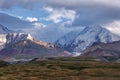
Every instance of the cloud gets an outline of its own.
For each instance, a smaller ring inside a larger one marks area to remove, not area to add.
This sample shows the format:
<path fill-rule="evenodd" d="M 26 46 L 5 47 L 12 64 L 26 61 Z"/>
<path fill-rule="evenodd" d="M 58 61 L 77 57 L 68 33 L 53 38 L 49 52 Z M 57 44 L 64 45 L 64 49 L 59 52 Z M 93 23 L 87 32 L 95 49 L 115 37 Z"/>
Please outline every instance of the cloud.
<path fill-rule="evenodd" d="M 76 8 L 88 6 L 101 5 L 105 5 L 109 6 L 120 7 L 119 3 L 120 5 L 120 0 L 63 0 L 65 1 L 57 0 L 48 0 L 47 4 L 48 2 L 48 6 L 49 5 L 57 7 L 61 7 L 72 8 Z"/>
<path fill-rule="evenodd" d="M 49 7 L 45 7 L 45 9 L 49 14 L 49 16 L 44 19 L 47 21 L 53 21 L 54 23 L 58 23 L 64 21 L 62 20 L 67 19 L 67 21 L 71 21 L 71 22 L 75 19 L 76 15 L 76 12 L 73 10 L 67 10 L 63 8 L 56 9 Z"/>
<path fill-rule="evenodd" d="M 40 27 L 44 27 L 46 26 L 41 23 L 39 22 L 38 21 L 36 18 L 29 17 L 28 18 L 27 17 L 28 21 L 26 20 L 24 20 L 21 18 L 16 17 L 8 15 L 4 13 L 0 13 L 0 24 L 1 24 L 9 28 L 9 29 L 16 30 L 22 30 L 26 29 L 26 30 L 40 28 Z"/>
<path fill-rule="evenodd" d="M 32 25 L 34 25 L 34 28 L 39 28 L 43 27 L 43 28 L 47 26 L 43 24 L 38 22 L 36 22 Z"/>
<path fill-rule="evenodd" d="M 5 0 L 0 0 L 0 8 L 6 9 L 11 8 L 15 6 L 19 6 L 27 9 L 32 9 L 35 5 L 36 7 L 36 3 L 38 7 L 39 5 L 39 7 L 45 5 L 43 4 L 47 1 L 43 0 L 9 0 L 11 1 Z M 32 6 L 31 7 L 31 5 L 32 5 Z"/>
<path fill-rule="evenodd" d="M 0 13 L 0 24 L 4 25 L 10 28 L 11 29 L 24 28 L 25 27 L 26 28 L 33 25 L 31 24 L 33 23 L 27 22 L 29 21 L 24 21 L 16 17 L 12 16 L 2 13 Z"/>
<path fill-rule="evenodd" d="M 120 20 L 118 21 L 114 21 L 111 23 L 109 23 L 102 26 L 105 27 L 112 32 L 116 34 L 120 35 Z"/>
<path fill-rule="evenodd" d="M 23 16 L 15 16 L 18 17 L 19 19 L 23 19 Z"/>
<path fill-rule="evenodd" d="M 96 3 L 96 5 L 100 4 L 105 5 L 117 7 L 120 7 L 119 3 L 120 5 L 120 0 L 63 0 L 65 1 L 57 0 L 9 0 L 11 1 L 5 0 L 0 0 L 0 8 L 10 8 L 14 6 L 20 6 L 26 8 L 30 8 L 31 6 L 31 8 L 37 4 L 37 5 L 42 6 L 44 6 L 47 2 L 47 5 L 59 7 L 69 7 L 70 9 L 70 7 L 74 8 L 72 7 L 76 8 L 77 6 L 77 8 L 82 6 L 95 5 Z"/>
<path fill-rule="evenodd" d="M 44 9 L 48 12 L 53 12 L 53 8 L 51 7 L 44 7 Z"/>
<path fill-rule="evenodd" d="M 110 23 L 116 20 L 120 20 L 120 14 L 119 16 L 120 12 L 120 8 L 109 7 L 103 6 L 95 6 L 93 7 L 89 7 L 81 9 L 78 10 L 78 14 L 79 16 L 74 20 L 73 25 L 79 25 L 84 26 L 98 24 L 104 25 L 102 24 Z"/>
<path fill-rule="evenodd" d="M 79 27 L 66 27 L 67 22 L 66 24 L 66 22 L 62 23 L 61 23 L 49 25 L 46 27 L 42 27 L 38 29 L 39 28 L 35 29 L 34 28 L 34 32 L 32 28 L 32 30 L 26 30 L 26 32 L 31 33 L 34 37 L 35 35 L 35 39 L 36 38 L 43 41 L 48 42 L 52 42 L 52 43 L 59 39 L 61 37 L 65 35 L 71 31 L 76 30 L 80 30 L 83 28 Z"/>
<path fill-rule="evenodd" d="M 119 3 L 120 5 L 120 0 L 63 0 L 65 1 L 57 0 L 9 0 L 11 1 L 5 0 L 0 0 L 0 8 L 9 8 L 7 9 L 14 7 L 14 6 L 18 6 L 28 9 L 32 9 L 36 6 L 38 6 L 42 8 L 42 7 L 46 7 L 46 10 L 50 13 L 51 13 L 47 19 L 46 17 L 46 20 L 56 22 L 54 23 L 58 23 L 62 21 L 62 18 L 70 19 L 74 20 L 71 22 L 73 22 L 73 26 L 83 26 L 97 24 L 104 24 L 112 22 L 116 20 L 120 20 L 120 7 Z M 73 11 L 76 12 L 76 13 L 78 17 L 73 18 L 75 17 L 72 15 L 74 15 Z M 67 14 L 69 15 L 66 15 Z"/>
<path fill-rule="evenodd" d="M 62 1 L 58 0 L 60 1 L 56 0 L 48 0 L 48 4 L 47 5 L 55 8 L 59 8 L 64 7 L 66 9 L 68 9 L 76 11 L 76 16 L 77 16 L 73 22 L 73 24 L 71 25 L 76 26 L 85 26 L 97 24 L 103 24 L 110 23 L 116 20 L 120 20 L 120 7 L 119 3 L 120 5 L 120 0 L 66 0 Z"/>
<path fill-rule="evenodd" d="M 26 20 L 30 22 L 37 22 L 38 20 L 38 18 L 34 17 L 27 17 Z"/>

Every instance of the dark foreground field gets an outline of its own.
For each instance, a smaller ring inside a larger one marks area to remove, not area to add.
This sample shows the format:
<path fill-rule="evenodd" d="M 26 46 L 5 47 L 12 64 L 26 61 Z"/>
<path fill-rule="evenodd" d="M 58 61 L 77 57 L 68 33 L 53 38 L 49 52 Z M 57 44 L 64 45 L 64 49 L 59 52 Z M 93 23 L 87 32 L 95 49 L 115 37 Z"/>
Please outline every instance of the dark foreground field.
<path fill-rule="evenodd" d="M 2 65 L 6 67 L 0 67 L 0 80 L 120 80 L 120 65 L 119 63 L 109 62 L 98 62 L 94 61 L 94 58 L 55 58 L 51 58 L 51 59 L 44 61 L 34 61 L 27 63 L 22 64 L 6 65 Z"/>

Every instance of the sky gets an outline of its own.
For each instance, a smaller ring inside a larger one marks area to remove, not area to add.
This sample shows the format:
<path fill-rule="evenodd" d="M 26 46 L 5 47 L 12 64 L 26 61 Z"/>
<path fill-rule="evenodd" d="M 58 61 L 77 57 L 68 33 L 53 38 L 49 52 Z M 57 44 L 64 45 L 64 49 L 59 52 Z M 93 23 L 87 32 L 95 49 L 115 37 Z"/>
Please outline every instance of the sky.
<path fill-rule="evenodd" d="M 9 29 L 20 30 L 29 30 L 27 31 L 42 29 L 49 27 L 50 28 L 49 26 L 53 26 L 58 27 L 55 25 L 64 25 L 65 29 L 67 30 L 69 30 L 65 27 L 74 29 L 72 28 L 87 26 L 96 25 L 100 25 L 119 35 L 120 35 L 120 0 L 63 0 L 65 1 L 61 0 L 0 0 L 0 24 L 1 24 L 8 27 Z M 62 27 L 61 27 L 62 29 L 64 28 Z"/>

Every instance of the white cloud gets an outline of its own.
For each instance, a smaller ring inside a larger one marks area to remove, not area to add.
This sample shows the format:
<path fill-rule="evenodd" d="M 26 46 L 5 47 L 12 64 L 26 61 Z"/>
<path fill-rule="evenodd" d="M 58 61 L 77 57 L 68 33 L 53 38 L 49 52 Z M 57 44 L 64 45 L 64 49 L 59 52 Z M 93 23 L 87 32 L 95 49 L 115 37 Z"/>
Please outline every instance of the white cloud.
<path fill-rule="evenodd" d="M 76 24 L 75 25 L 80 26 L 84 24 L 86 27 L 86 25 L 101 24 L 106 24 L 105 27 L 106 27 L 113 32 L 116 33 L 120 34 L 119 29 L 120 31 L 120 21 L 114 21 L 116 20 L 120 20 L 120 0 L 63 0 L 65 1 L 59 0 L 8 0 L 0 0 L 0 8 L 14 8 L 14 6 L 23 7 L 27 9 L 30 9 L 39 4 L 40 6 L 41 4 L 48 13 L 50 15 L 43 20 L 52 21 L 55 23 L 58 23 L 62 21 L 64 17 L 66 19 L 68 19 L 72 24 L 72 22 Z M 33 24 L 37 27 L 39 27 L 43 24 L 40 23 L 36 23 L 38 22 L 38 20 L 37 18 L 29 17 L 25 20 L 29 21 L 29 23 L 28 27 L 32 24 Z M 76 14 L 80 14 L 80 15 L 76 20 Z M 42 5 L 42 3 L 44 3 L 47 5 Z M 20 19 L 23 17 L 17 17 Z M 47 4 L 45 3 L 46 1 L 47 3 Z M 40 8 L 39 6 L 38 8 Z M 72 25 L 74 26 L 74 24 Z M 45 7 L 46 6 L 48 7 Z M 113 21 L 115 22 L 112 22 Z M 30 23 L 31 22 L 33 23 Z M 111 22 L 113 23 L 110 23 Z"/>
<path fill-rule="evenodd" d="M 48 12 L 52 12 L 53 10 L 53 8 L 49 7 L 44 7 L 44 9 Z"/>
<path fill-rule="evenodd" d="M 76 16 L 76 12 L 73 10 L 67 10 L 63 8 L 54 9 L 50 7 L 46 7 L 45 10 L 51 14 L 46 18 L 44 19 L 47 21 L 53 21 L 54 23 L 58 23 L 62 21 L 63 19 L 64 18 L 70 20 L 68 21 L 73 21 L 74 20 Z"/>
<path fill-rule="evenodd" d="M 22 20 L 23 18 L 23 16 L 18 16 L 16 17 Z"/>
<path fill-rule="evenodd" d="M 37 22 L 39 20 L 37 18 L 33 17 L 27 17 L 26 20 L 30 22 Z"/>
<path fill-rule="evenodd" d="M 115 21 L 111 23 L 103 25 L 105 27 L 112 32 L 118 35 L 120 35 L 120 19 L 119 21 Z"/>
<path fill-rule="evenodd" d="M 47 26 L 41 23 L 37 22 L 33 24 L 34 28 L 39 28 L 43 27 L 43 28 Z"/>

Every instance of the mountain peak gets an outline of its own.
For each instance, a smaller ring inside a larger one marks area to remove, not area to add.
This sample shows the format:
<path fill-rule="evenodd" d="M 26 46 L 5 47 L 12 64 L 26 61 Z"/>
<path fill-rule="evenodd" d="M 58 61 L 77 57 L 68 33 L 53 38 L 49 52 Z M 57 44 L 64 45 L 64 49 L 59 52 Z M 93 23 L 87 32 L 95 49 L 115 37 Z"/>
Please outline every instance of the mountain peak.
<path fill-rule="evenodd" d="M 43 42 L 35 39 L 29 34 L 21 33 L 9 33 L 7 34 L 0 34 L 0 56 L 4 57 L 17 58 L 29 58 L 31 59 L 39 57 L 49 57 L 62 56 L 66 56 L 70 55 L 70 53 L 66 53 L 65 54 L 64 49 L 57 47 L 57 46 L 50 43 Z"/>
<path fill-rule="evenodd" d="M 24 41 L 29 40 L 33 41 L 34 38 L 29 34 L 21 33 L 10 33 L 6 35 L 7 43 L 7 44 L 11 43 L 10 44 L 12 43 L 10 42 L 15 43 L 19 41 Z"/>
<path fill-rule="evenodd" d="M 106 29 L 98 25 L 93 25 L 95 26 L 88 26 L 84 29 L 81 31 L 80 30 L 79 34 L 74 34 L 76 33 L 79 33 L 77 32 L 74 31 L 74 33 L 73 32 L 71 34 L 71 32 L 66 35 L 58 40 L 56 42 L 57 45 L 60 46 L 65 49 L 71 52 L 80 52 L 84 50 L 88 47 L 95 43 L 103 42 L 104 43 L 109 43 L 111 42 L 120 40 L 120 36 L 118 36 L 112 33 Z M 69 36 L 71 37 L 73 38 L 69 38 Z M 72 40 L 69 40 L 70 39 Z"/>
<path fill-rule="evenodd" d="M 32 38 L 31 34 L 27 34 L 27 39 L 32 40 L 33 40 L 33 36 Z"/>
<path fill-rule="evenodd" d="M 99 31 L 104 29 L 106 29 L 99 25 L 92 25 L 94 26 L 90 26 L 84 27 L 86 28 L 82 31 L 89 31 L 87 30 L 92 31 L 90 30 L 94 31 L 93 30 L 95 31 Z"/>

